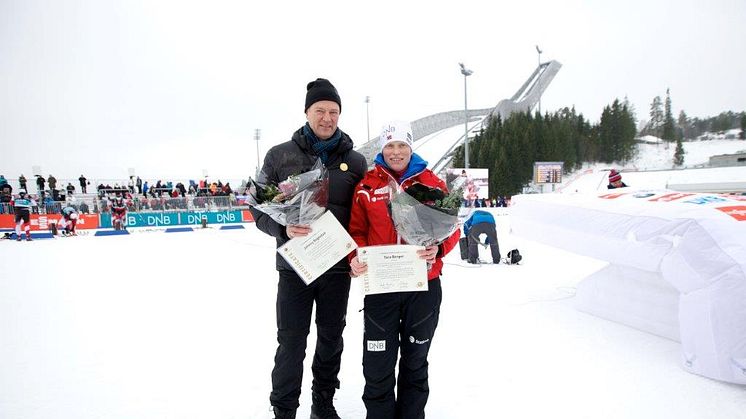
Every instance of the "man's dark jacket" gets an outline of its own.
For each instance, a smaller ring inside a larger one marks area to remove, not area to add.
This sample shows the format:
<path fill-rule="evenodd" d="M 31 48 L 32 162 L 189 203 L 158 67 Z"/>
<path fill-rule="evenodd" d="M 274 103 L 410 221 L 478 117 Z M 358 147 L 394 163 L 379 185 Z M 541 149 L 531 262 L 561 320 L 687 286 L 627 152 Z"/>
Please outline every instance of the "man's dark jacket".
<path fill-rule="evenodd" d="M 367 170 L 367 164 L 365 158 L 359 153 L 353 150 L 353 143 L 349 136 L 343 132 L 338 147 L 330 152 L 326 165 L 329 176 L 329 191 L 328 208 L 335 216 L 342 226 L 347 229 L 349 224 L 353 190 Z M 277 184 L 291 176 L 309 171 L 317 160 L 301 128 L 294 133 L 291 140 L 272 147 L 265 157 L 262 170 L 267 177 L 267 182 Z M 274 221 L 271 217 L 252 207 L 251 211 L 258 229 L 276 238 L 277 248 L 290 239 L 286 233 L 286 227 Z M 343 258 L 327 272 L 349 272 L 349 264 L 346 258 Z M 278 253 L 276 257 L 276 270 L 293 270 Z"/>

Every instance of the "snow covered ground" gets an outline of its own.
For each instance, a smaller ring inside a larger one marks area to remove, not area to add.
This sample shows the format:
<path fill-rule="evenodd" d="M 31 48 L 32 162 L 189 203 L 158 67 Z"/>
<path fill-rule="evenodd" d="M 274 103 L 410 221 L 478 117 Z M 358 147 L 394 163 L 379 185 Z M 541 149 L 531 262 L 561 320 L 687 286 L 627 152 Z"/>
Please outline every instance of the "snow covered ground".
<path fill-rule="evenodd" d="M 251 225 L 248 230 L 230 231 L 209 230 L 190 233 L 144 233 L 112 237 L 93 237 L 1 243 L 0 263 L 7 268 L 0 285 L 0 418 L 269 418 L 269 379 L 274 349 L 274 301 L 277 277 L 273 269 L 274 243 Z M 572 300 L 575 285 L 584 277 L 602 267 L 603 263 L 516 238 L 508 234 L 509 215 L 499 217 L 502 251 L 517 247 L 524 255 L 522 266 L 463 264 L 456 253 L 448 255 L 443 280 L 444 298 L 440 325 L 434 341 L 431 359 L 431 398 L 427 410 L 429 418 L 496 417 L 576 417 L 659 418 L 746 417 L 745 389 L 690 374 L 679 368 L 679 343 L 575 311 Z M 353 281 L 345 334 L 346 346 L 336 404 L 343 418 L 363 418 L 361 358 L 362 350 L 362 295 L 359 283 Z M 309 417 L 310 378 L 306 373 L 299 417 Z"/>
<path fill-rule="evenodd" d="M 96 237 L 89 235 L 73 238 L 0 243 L 0 418 L 18 419 L 157 418 L 271 418 L 268 399 L 275 344 L 274 310 L 277 276 L 274 267 L 274 241 L 248 224 L 245 230 L 208 229 L 187 233 L 135 232 L 128 236 Z M 602 262 L 522 239 L 510 233 L 510 209 L 500 209 L 497 215 L 501 252 L 519 248 L 525 259 L 519 266 L 464 264 L 455 250 L 445 258 L 441 318 L 430 356 L 431 394 L 427 409 L 427 418 L 746 418 L 746 388 L 690 374 L 680 368 L 680 343 L 579 312 L 572 306 L 575 287 L 585 277 L 606 265 Z M 345 337 L 346 343 L 336 404 L 342 418 L 363 418 L 362 387 L 362 291 L 359 283 L 353 279 Z M 308 355 L 299 418 L 308 417 L 310 409 L 310 359 Z M 589 190 L 603 180 L 603 170 L 575 176 L 565 193 L 587 181 Z M 624 173 L 624 179 L 640 187 L 658 188 L 653 171 L 647 181 L 644 173 Z M 314 331 L 307 347 L 314 348 Z"/>

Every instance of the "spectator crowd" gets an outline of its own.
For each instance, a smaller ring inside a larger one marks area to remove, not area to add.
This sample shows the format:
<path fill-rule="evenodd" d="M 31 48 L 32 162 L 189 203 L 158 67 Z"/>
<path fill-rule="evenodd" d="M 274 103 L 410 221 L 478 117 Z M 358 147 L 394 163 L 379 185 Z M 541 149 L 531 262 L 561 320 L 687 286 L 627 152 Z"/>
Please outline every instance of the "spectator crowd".
<path fill-rule="evenodd" d="M 30 188 L 29 180 L 22 174 L 17 178 L 17 190 L 4 175 L 0 175 L 0 214 L 9 214 L 14 212 L 10 203 L 20 190 L 26 190 L 34 199 L 37 205 L 32 208 L 32 214 L 59 214 L 65 205 L 70 205 L 83 214 L 93 212 L 106 212 L 110 209 L 112 201 L 118 197 L 124 198 L 130 211 L 151 210 L 155 211 L 189 209 L 189 200 L 194 208 L 207 209 L 212 206 L 222 207 L 243 202 L 236 199 L 236 193 L 228 182 L 224 183 L 220 180 L 210 182 L 207 177 L 199 181 L 189 180 L 187 185 L 181 182 L 164 181 L 158 180 L 154 183 L 144 181 L 138 176 L 130 176 L 126 182 L 99 182 L 94 192 L 88 194 L 91 181 L 81 174 L 77 181 L 77 186 L 73 184 L 74 180 L 59 183 L 57 179 L 52 173 L 46 178 L 38 174 L 34 176 L 35 189 Z M 247 182 L 243 180 L 240 190 L 244 190 Z"/>

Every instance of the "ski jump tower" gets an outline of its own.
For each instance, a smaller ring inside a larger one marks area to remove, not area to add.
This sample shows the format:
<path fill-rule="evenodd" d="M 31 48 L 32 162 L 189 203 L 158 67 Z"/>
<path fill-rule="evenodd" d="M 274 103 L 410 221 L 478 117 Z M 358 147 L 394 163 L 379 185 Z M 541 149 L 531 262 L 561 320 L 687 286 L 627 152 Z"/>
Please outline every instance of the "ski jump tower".
<path fill-rule="evenodd" d="M 511 113 L 518 111 L 530 111 L 539 103 L 539 99 L 562 66 L 559 62 L 553 60 L 539 64 L 526 81 L 510 99 L 503 99 L 495 107 L 491 108 L 468 110 L 468 120 L 469 132 L 480 128 L 485 121 L 490 117 L 499 115 L 503 120 L 507 119 Z M 464 110 L 458 110 L 434 114 L 416 120 L 412 122 L 414 141 L 414 147 L 417 148 L 417 141 L 435 133 L 464 123 Z M 430 168 L 437 173 L 446 168 L 449 164 L 453 156 L 454 150 L 464 142 L 464 134 L 457 138 L 444 138 L 440 140 L 449 143 L 443 146 L 447 150 L 440 156 L 428 156 L 439 159 Z M 378 151 L 378 138 L 374 137 L 357 149 L 372 163 Z"/>

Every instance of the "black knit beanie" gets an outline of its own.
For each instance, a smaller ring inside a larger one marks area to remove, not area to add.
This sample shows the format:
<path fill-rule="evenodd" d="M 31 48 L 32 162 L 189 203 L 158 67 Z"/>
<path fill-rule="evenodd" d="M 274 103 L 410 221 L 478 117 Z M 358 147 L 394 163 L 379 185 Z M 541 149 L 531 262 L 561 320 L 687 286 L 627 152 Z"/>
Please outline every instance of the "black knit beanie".
<path fill-rule="evenodd" d="M 316 80 L 308 83 L 306 96 L 304 113 L 307 112 L 308 108 L 316 102 L 323 100 L 327 100 L 335 102 L 339 105 L 341 113 L 341 99 L 336 89 L 327 79 L 317 78 Z"/>

